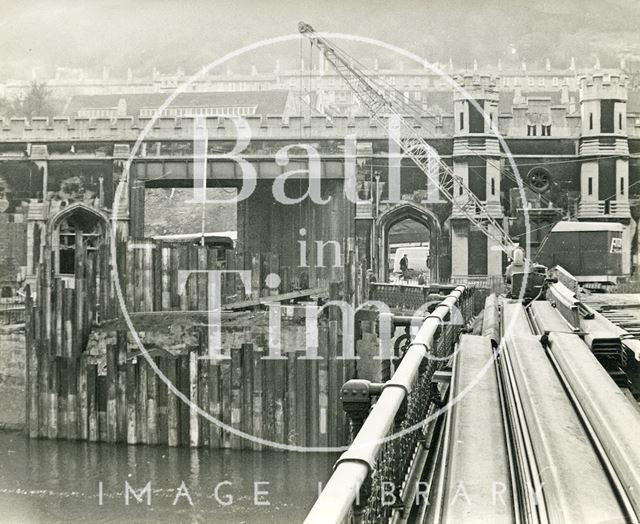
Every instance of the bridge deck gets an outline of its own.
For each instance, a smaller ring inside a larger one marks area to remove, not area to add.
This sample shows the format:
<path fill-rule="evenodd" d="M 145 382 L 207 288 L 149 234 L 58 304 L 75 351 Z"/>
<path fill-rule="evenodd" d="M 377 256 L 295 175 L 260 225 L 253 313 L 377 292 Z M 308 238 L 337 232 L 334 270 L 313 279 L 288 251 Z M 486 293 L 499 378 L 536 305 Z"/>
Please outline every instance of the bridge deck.
<path fill-rule="evenodd" d="M 552 364 L 536 336 L 517 331 L 506 334 L 507 346 L 512 362 L 519 396 L 526 418 L 526 430 L 530 437 L 540 478 L 541 491 L 549 522 L 618 522 L 625 515 L 612 485 L 575 407 L 564 388 Z"/>

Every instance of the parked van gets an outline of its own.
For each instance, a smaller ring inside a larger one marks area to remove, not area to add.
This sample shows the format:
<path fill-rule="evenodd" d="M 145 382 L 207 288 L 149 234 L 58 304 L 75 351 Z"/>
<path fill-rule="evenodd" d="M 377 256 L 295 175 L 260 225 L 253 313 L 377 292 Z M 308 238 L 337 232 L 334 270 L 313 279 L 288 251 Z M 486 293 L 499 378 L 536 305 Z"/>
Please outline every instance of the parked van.
<path fill-rule="evenodd" d="M 393 272 L 400 272 L 400 259 L 406 254 L 408 258 L 408 268 L 421 273 L 430 271 L 427 267 L 427 259 L 430 253 L 430 249 L 429 244 L 425 246 L 413 247 L 398 247 L 395 253 L 393 263 Z"/>

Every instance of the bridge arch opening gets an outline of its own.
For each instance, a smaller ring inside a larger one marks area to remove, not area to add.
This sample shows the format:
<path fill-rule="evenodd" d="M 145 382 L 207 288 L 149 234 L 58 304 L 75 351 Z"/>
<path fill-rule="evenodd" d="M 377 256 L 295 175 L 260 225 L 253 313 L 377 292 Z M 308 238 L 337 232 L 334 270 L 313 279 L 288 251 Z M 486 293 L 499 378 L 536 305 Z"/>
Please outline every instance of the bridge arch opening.
<path fill-rule="evenodd" d="M 404 252 L 408 255 L 409 278 L 417 279 L 423 274 L 426 281 L 436 281 L 439 277 L 439 246 L 442 233 L 440 223 L 437 216 L 432 212 L 415 204 L 409 203 L 403 203 L 382 214 L 378 222 L 378 229 L 381 240 L 378 254 L 379 266 L 378 278 L 382 281 L 387 282 L 398 277 L 399 261 Z"/>

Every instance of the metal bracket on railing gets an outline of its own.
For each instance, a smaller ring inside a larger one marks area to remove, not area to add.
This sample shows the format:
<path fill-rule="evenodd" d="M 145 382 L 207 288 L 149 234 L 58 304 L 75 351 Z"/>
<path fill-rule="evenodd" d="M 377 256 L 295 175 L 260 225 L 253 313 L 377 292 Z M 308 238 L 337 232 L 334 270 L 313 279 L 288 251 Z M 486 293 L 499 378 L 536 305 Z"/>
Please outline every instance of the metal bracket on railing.
<path fill-rule="evenodd" d="M 437 386 L 441 384 L 449 386 L 451 381 L 452 373 L 451 369 L 442 369 L 434 372 L 431 381 L 431 392 L 429 401 L 436 409 L 440 409 L 445 406 L 446 403 L 442 395 L 441 388 Z"/>
<path fill-rule="evenodd" d="M 425 356 L 422 360 L 419 365 L 418 371 L 421 376 L 427 369 L 431 360 L 429 356 L 433 350 L 426 344 L 413 342 L 415 343 L 410 344 L 413 346 L 420 346 L 424 347 L 425 351 Z"/>
<path fill-rule="evenodd" d="M 407 388 L 404 384 L 394 382 L 392 376 L 392 379 L 388 381 L 383 385 L 383 389 L 391 388 L 393 387 L 402 389 L 405 393 L 403 397 L 402 401 L 395 415 L 394 419 L 394 423 L 396 426 L 396 431 L 398 430 L 400 425 L 403 421 L 406 415 L 407 411 L 407 406 L 408 402 L 409 392 Z"/>
<path fill-rule="evenodd" d="M 384 387 L 383 383 L 373 383 L 367 380 L 361 379 L 351 379 L 342 386 L 340 394 L 343 409 L 350 419 L 352 438 L 357 434 L 368 414 L 372 404 L 372 397 L 380 395 Z"/>
<path fill-rule="evenodd" d="M 450 384 L 452 375 L 452 371 L 449 369 L 444 369 L 442 370 L 435 371 L 432 378 L 432 382 L 435 383 Z"/>
<path fill-rule="evenodd" d="M 392 321 L 395 327 L 410 327 L 414 321 L 421 320 L 421 324 L 429 316 L 425 315 L 392 315 Z"/>

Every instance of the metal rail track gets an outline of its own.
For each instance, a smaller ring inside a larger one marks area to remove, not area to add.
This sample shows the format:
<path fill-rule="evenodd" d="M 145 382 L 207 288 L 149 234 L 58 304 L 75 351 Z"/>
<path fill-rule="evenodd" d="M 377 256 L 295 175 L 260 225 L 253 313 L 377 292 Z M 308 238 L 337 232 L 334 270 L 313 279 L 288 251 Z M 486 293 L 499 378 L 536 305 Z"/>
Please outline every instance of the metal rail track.
<path fill-rule="evenodd" d="M 589 344 L 594 340 L 594 336 L 585 336 L 584 342 L 578 335 L 551 329 L 559 315 L 555 310 L 539 306 L 539 333 L 545 333 L 548 339 L 547 354 L 575 407 L 584 425 L 614 488 L 626 514 L 626 522 L 637 522 L 640 515 L 640 453 L 637 446 L 637 439 L 640 432 L 640 414 L 635 407 L 618 387 L 597 360 L 593 348 Z M 606 326 L 605 335 L 612 329 Z"/>
<path fill-rule="evenodd" d="M 513 443 L 513 463 L 517 473 L 518 490 L 521 506 L 521 520 L 527 524 L 540 523 L 546 524 L 548 520 L 545 501 L 536 497 L 536 493 L 540 493 L 541 487 L 541 477 L 535 457 L 531 435 L 527 429 L 526 416 L 521 398 L 517 389 L 514 368 L 506 337 L 511 333 L 531 334 L 531 326 L 528 319 L 519 303 L 516 307 L 502 301 L 501 343 L 499 347 L 499 374 L 501 385 L 501 396 L 511 442 Z"/>
<path fill-rule="evenodd" d="M 426 523 L 460 522 L 587 523 L 605 522 L 636 523 L 640 514 L 640 451 L 637 445 L 637 436 L 640 432 L 640 414 L 617 387 L 582 339 L 586 334 L 572 323 L 575 310 L 569 302 L 560 311 L 551 302 L 534 302 L 527 309 L 518 303 L 500 301 L 502 341 L 496 351 L 499 363 L 496 374 L 503 426 L 507 434 L 503 450 L 481 451 L 483 435 L 465 422 L 474 419 L 453 408 L 443 440 L 438 489 L 440 497 L 438 506 L 427 514 Z M 478 491 L 473 482 L 492 471 L 483 463 L 487 456 L 500 460 L 506 455 L 510 472 L 512 500 L 508 516 L 479 505 L 466 512 L 451 506 L 449 498 L 459 496 L 461 481 L 475 489 L 465 490 L 465 496 L 473 497 Z M 454 396 L 468 383 L 461 354 L 457 353 L 451 390 Z M 469 404 L 481 409 L 484 393 L 481 388 L 470 393 Z M 483 345 L 495 340 L 495 336 L 475 337 L 476 350 L 483 353 Z M 484 437 L 491 434 L 491 425 L 484 424 Z M 485 326 L 484 334 L 496 335 L 490 326 Z M 478 440 L 469 447 L 468 438 Z M 466 461 L 466 467 L 460 468 L 460 461 Z"/>
<path fill-rule="evenodd" d="M 475 522 L 527 523 L 539 521 L 527 516 L 531 511 L 531 505 L 521 501 L 529 495 L 519 487 L 524 484 L 520 476 L 524 468 L 520 464 L 526 447 L 522 440 L 514 441 L 510 427 L 518 416 L 516 402 L 506 389 L 493 349 L 500 339 L 499 302 L 496 296 L 489 296 L 485 302 L 482 336 L 462 335 L 455 357 L 449 395 L 454 402 L 445 419 L 446 429 L 441 435 L 435 471 L 428 480 L 435 494 L 427 508 L 422 507 L 416 522 L 440 523 Z"/>
<path fill-rule="evenodd" d="M 519 386 L 525 385 L 529 377 L 529 394 L 535 393 L 534 388 L 545 385 L 544 394 L 552 398 L 554 402 L 549 402 L 558 419 L 554 428 L 540 425 L 538 439 L 546 441 L 547 451 L 538 459 L 553 458 L 546 466 L 556 470 L 543 485 L 543 494 L 550 508 L 550 522 L 637 522 L 638 505 L 640 492 L 639 474 L 633 465 L 640 465 L 640 456 L 627 441 L 629 430 L 615 424 L 616 434 L 611 431 L 611 422 L 604 412 L 611 413 L 619 422 L 619 410 L 627 406 L 624 415 L 625 421 L 640 423 L 640 416 L 609 377 L 588 348 L 561 313 L 546 302 L 534 303 L 527 312 L 538 336 L 547 335 L 549 342 L 542 354 L 537 340 L 528 342 L 520 353 L 528 373 L 520 378 Z M 557 449 L 562 443 L 552 437 L 558 427 L 563 429 L 559 439 L 571 444 Z M 609 410 L 602 404 L 603 396 L 612 402 L 611 394 L 617 406 L 609 404 Z M 554 456 L 554 450 L 565 449 L 560 456 Z M 611 454 L 618 458 L 617 464 L 612 459 Z M 548 379 L 541 382 L 541 375 L 545 375 Z"/>

